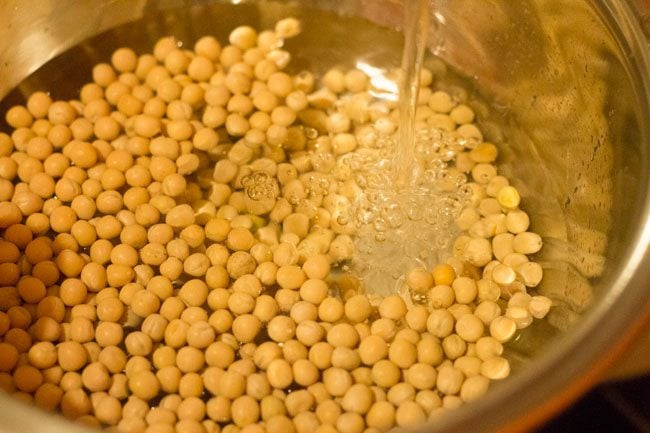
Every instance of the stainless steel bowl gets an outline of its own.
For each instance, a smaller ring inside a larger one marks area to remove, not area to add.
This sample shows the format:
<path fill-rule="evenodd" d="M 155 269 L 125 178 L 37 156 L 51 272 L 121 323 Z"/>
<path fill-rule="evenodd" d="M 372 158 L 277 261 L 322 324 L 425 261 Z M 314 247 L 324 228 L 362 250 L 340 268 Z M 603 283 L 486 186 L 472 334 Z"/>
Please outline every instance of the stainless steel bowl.
<path fill-rule="evenodd" d="M 472 101 L 490 138 L 500 143 L 503 153 L 500 170 L 515 179 L 533 219 L 533 229 L 544 236 L 545 247 L 540 258 L 545 268 L 545 279 L 538 291 L 554 299 L 556 305 L 547 321 L 528 330 L 509 352 L 517 367 L 513 377 L 495 387 L 486 397 L 419 429 L 423 431 L 519 431 L 529 428 L 561 408 L 593 384 L 622 353 L 649 314 L 648 278 L 650 274 L 649 240 L 650 56 L 648 41 L 649 6 L 642 0 L 453 0 L 434 0 L 433 47 L 441 59 L 468 78 L 463 83 L 477 91 Z M 4 106 L 41 87 L 66 96 L 76 85 L 74 77 L 88 79 L 89 64 L 107 59 L 110 51 L 122 44 L 149 49 L 157 37 L 172 33 L 188 43 L 205 32 L 224 35 L 235 23 L 270 24 L 275 18 L 295 13 L 297 4 L 359 16 L 392 28 L 401 26 L 400 1 L 376 0 L 232 1 L 237 5 L 207 0 L 109 0 L 89 2 L 70 0 L 5 0 L 0 7 L 0 98 L 8 94 Z M 0 432 L 77 432 L 82 428 L 1 395 L 0 400 Z M 124 24 L 78 47 L 67 58 L 69 63 L 59 63 L 27 81 L 22 80 L 53 57 L 91 37 Z M 304 37 L 335 44 L 355 45 L 333 29 L 331 33 L 310 34 L 307 24 Z M 146 16 L 145 25 L 136 21 Z"/>

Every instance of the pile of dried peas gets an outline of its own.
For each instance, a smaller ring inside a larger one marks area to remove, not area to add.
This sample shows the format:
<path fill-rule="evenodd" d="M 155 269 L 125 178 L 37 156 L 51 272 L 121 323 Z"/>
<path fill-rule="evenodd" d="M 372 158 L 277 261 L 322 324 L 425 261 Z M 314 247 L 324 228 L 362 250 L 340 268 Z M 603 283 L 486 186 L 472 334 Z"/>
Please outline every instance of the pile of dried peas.
<path fill-rule="evenodd" d="M 415 305 L 396 295 L 377 300 L 353 289 L 338 293 L 328 284 L 332 266 L 345 262 L 354 254 L 353 234 L 332 216 L 354 199 L 353 176 L 334 169 L 338 157 L 371 146 L 378 136 L 396 132 L 396 103 L 371 100 L 369 79 L 362 71 L 332 69 L 321 78 L 321 87 L 312 73 L 284 74 L 291 54 L 281 49 L 283 40 L 299 33 L 299 21 L 289 18 L 279 21 L 274 30 L 260 32 L 244 25 L 233 30 L 225 46 L 209 35 L 198 40 L 191 52 L 169 37 L 157 41 L 152 54 L 136 55 L 129 47 L 115 50 L 110 62 L 93 67 L 93 82 L 83 86 L 78 101 L 54 101 L 44 92 L 32 93 L 25 106 L 13 106 L 5 116 L 14 133 L 0 136 L 0 387 L 13 396 L 87 424 L 122 433 L 197 432 L 376 432 L 421 423 L 486 393 L 491 380 L 505 379 L 511 371 L 502 346 L 535 319 L 544 317 L 552 304 L 548 298 L 526 294 L 542 280 L 542 267 L 527 258 L 541 249 L 541 237 L 528 231 L 529 217 L 519 209 L 520 195 L 496 169 L 497 147 L 482 140 L 471 109 L 442 91 L 434 91 L 431 72 L 423 69 L 418 120 L 473 140 L 476 145 L 459 154 L 452 169 L 471 177 L 472 198 L 456 222 L 464 232 L 454 243 L 454 256 L 431 270 L 415 268 L 405 277 L 409 289 L 427 300 Z M 318 196 L 306 192 L 313 177 L 329 179 L 330 190 Z"/>

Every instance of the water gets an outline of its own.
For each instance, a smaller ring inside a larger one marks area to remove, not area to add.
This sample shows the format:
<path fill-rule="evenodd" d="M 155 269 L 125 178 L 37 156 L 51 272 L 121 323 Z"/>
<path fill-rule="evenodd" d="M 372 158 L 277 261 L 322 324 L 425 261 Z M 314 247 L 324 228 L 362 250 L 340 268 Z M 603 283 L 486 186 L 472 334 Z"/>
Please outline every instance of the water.
<path fill-rule="evenodd" d="M 156 38 L 174 34 L 186 46 L 191 46 L 194 40 L 206 34 L 213 34 L 224 42 L 229 31 L 238 25 L 247 24 L 262 29 L 271 27 L 279 19 L 293 15 L 302 21 L 304 31 L 299 37 L 286 41 L 284 48 L 293 55 L 287 72 L 294 73 L 307 69 L 318 75 L 333 67 L 345 69 L 357 68 L 369 75 L 374 86 L 371 96 L 391 110 L 399 110 L 397 131 L 378 135 L 375 143 L 338 158 L 326 153 L 319 156 L 319 165 L 351 173 L 351 180 L 362 189 L 348 211 L 336 216 L 336 222 L 354 236 L 356 252 L 351 262 L 341 264 L 341 271 L 360 277 L 367 292 L 389 294 L 399 289 L 404 273 L 415 266 L 432 266 L 445 258 L 456 235 L 453 218 L 464 202 L 462 187 L 467 179 L 450 169 L 450 160 L 467 145 L 452 134 L 433 128 L 416 125 L 416 109 L 421 65 L 434 59 L 425 50 L 430 13 L 428 0 L 406 1 L 404 33 L 373 24 L 365 20 L 283 2 L 244 3 L 237 5 L 223 3 L 197 4 L 186 10 L 174 9 L 151 11 L 144 20 L 119 27 L 82 43 L 50 62 L 28 78 L 1 102 L 0 109 L 24 102 L 26 96 L 38 88 L 50 92 L 54 98 L 77 98 L 79 84 L 90 79 L 92 66 L 109 58 L 112 51 L 122 46 L 131 46 L 138 52 L 150 51 Z M 254 173 L 242 180 L 243 186 L 261 210 L 280 193 L 277 181 L 261 173 Z M 314 214 L 316 208 L 309 198 L 322 196 L 333 188 L 343 188 L 345 183 L 326 176 L 316 176 L 305 189 L 306 198 L 291 204 L 303 211 Z M 456 79 L 449 74 L 443 76 L 438 72 L 445 69 L 438 60 L 437 79 Z M 317 132 L 306 127 L 306 137 L 317 142 Z M 319 152 L 319 145 L 312 143 L 312 157 Z M 327 55 L 323 56 L 323 47 L 327 47 Z M 401 69 L 401 77 L 393 73 Z"/>
<path fill-rule="evenodd" d="M 376 294 L 387 295 L 396 291 L 404 293 L 403 281 L 405 273 L 417 266 L 429 268 L 445 259 L 457 232 L 453 220 L 463 208 L 467 198 L 462 189 L 467 180 L 464 175 L 447 170 L 450 164 L 467 143 L 463 143 L 454 135 L 441 130 L 416 123 L 421 73 L 430 29 L 431 3 L 427 0 L 404 1 L 404 40 L 400 73 L 398 99 L 399 118 L 397 133 L 382 137 L 377 152 L 361 155 L 351 167 L 357 173 L 356 180 L 363 190 L 354 203 L 357 251 L 352 263 L 353 271 L 362 276 L 366 290 Z"/>
<path fill-rule="evenodd" d="M 312 199 L 324 196 L 333 189 L 346 187 L 345 181 L 337 180 L 336 172 L 346 172 L 361 190 L 347 212 L 336 215 L 336 224 L 348 228 L 355 241 L 355 255 L 349 262 L 341 263 L 334 272 L 359 279 L 367 293 L 377 295 L 403 293 L 404 274 L 417 265 L 429 268 L 447 258 L 457 233 L 454 218 L 464 206 L 471 190 L 465 187 L 467 178 L 453 169 L 454 156 L 475 144 L 452 133 L 416 123 L 420 68 L 425 62 L 425 51 L 430 12 L 428 0 L 405 0 L 404 48 L 401 64 L 402 76 L 394 80 L 389 71 L 399 66 L 400 34 L 392 30 L 375 26 L 361 19 L 340 17 L 330 13 L 307 10 L 268 1 L 256 6 L 250 4 L 198 6 L 186 11 L 167 10 L 151 16 L 144 21 L 120 27 L 99 38 L 89 40 L 51 62 L 24 82 L 0 104 L 5 107 L 24 102 L 24 96 L 37 89 L 49 90 L 55 98 L 76 98 L 79 83 L 89 80 L 91 65 L 109 58 L 111 51 L 123 45 L 132 46 L 142 52 L 150 50 L 154 40 L 164 35 L 177 34 L 188 47 L 196 36 L 215 33 L 223 41 L 228 30 L 239 24 L 248 24 L 267 29 L 275 20 L 287 16 L 297 16 L 304 22 L 305 33 L 285 45 L 293 56 L 289 71 L 295 73 L 305 69 L 319 74 L 334 66 L 361 69 L 377 81 L 375 99 L 399 102 L 388 109 L 399 109 L 398 129 L 394 132 L 379 134 L 374 144 L 337 158 L 329 153 L 320 154 L 314 167 L 326 172 L 331 165 L 333 175 L 313 174 L 309 179 L 304 198 L 290 201 L 294 208 L 311 215 L 315 221 L 317 208 Z M 282 192 L 275 177 L 260 170 L 241 178 L 242 188 L 262 215 Z M 518 340 L 509 358 L 518 362 L 528 354 L 540 349 L 530 342 L 539 342 L 538 336 L 552 333 L 550 326 L 537 324 Z M 311 140 L 319 138 L 316 130 L 306 128 L 306 137 Z M 318 145 L 313 143 L 310 150 L 312 158 L 318 154 Z M 263 329 L 257 341 L 266 341 L 268 337 Z M 255 217 L 255 224 L 261 226 L 267 222 Z M 347 285 L 356 291 L 356 286 L 348 280 Z M 323 56 L 323 46 L 327 46 L 327 55 Z M 456 80 L 448 75 L 444 79 Z"/>
<path fill-rule="evenodd" d="M 357 250 L 351 264 L 352 271 L 363 278 L 364 287 L 372 293 L 384 295 L 402 291 L 403 275 L 416 266 L 431 267 L 447 258 L 453 242 L 458 233 L 454 220 L 466 203 L 470 190 L 462 187 L 468 182 L 465 176 L 449 167 L 448 158 L 463 149 L 463 144 L 453 135 L 436 129 L 420 128 L 415 131 L 413 140 L 414 154 L 411 164 L 419 167 L 418 174 L 413 176 L 411 184 L 401 189 L 397 188 L 392 169 L 396 148 L 404 144 L 397 138 L 399 134 L 384 137 L 377 151 L 351 155 L 342 161 L 356 173 L 356 181 L 362 189 L 353 206 Z"/>
<path fill-rule="evenodd" d="M 404 46 L 402 55 L 401 74 L 399 92 L 399 105 L 400 115 L 398 132 L 399 136 L 393 168 L 395 185 L 402 190 L 411 186 L 415 180 L 413 175 L 416 162 L 415 153 L 416 142 L 415 137 L 415 116 L 420 84 L 420 77 L 429 28 L 431 9 L 430 0 L 413 0 L 404 2 Z"/>

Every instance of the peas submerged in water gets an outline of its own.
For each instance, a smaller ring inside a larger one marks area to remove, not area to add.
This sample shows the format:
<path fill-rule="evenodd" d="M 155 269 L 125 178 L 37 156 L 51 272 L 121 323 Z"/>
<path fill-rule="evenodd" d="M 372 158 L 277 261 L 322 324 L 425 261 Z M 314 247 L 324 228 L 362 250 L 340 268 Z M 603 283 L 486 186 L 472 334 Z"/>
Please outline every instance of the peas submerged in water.
<path fill-rule="evenodd" d="M 417 424 L 486 393 L 491 380 L 502 380 L 511 372 L 501 346 L 550 310 L 550 299 L 526 294 L 542 280 L 542 268 L 528 257 L 541 249 L 541 238 L 528 230 L 529 218 L 520 208 L 520 195 L 496 169 L 497 146 L 483 141 L 471 108 L 437 87 L 431 71 L 423 70 L 421 99 L 416 111 L 421 138 L 418 157 L 426 163 L 430 184 L 463 205 L 454 216 L 461 231 L 448 262 L 416 267 L 403 276 L 407 291 L 389 296 L 374 295 L 370 281 L 341 271 L 363 249 L 358 240 L 370 233 L 387 237 L 408 220 L 417 225 L 435 224 L 440 215 L 428 209 L 390 207 L 387 226 L 381 216 L 383 173 L 376 169 L 395 139 L 397 109 L 394 102 L 375 98 L 376 80 L 362 69 L 332 69 L 319 78 L 306 70 L 294 75 L 284 72 L 292 54 L 282 49 L 283 41 L 300 33 L 298 20 L 288 17 L 262 33 L 246 25 L 232 30 L 226 45 L 209 35 L 198 40 L 193 50 L 181 49 L 174 38 L 159 39 L 150 55 L 122 48 L 92 70 L 93 82 L 82 86 L 79 100 L 55 101 L 40 91 L 4 114 L 13 134 L 0 134 L 0 225 L 3 239 L 0 243 L 0 385 L 7 392 L 78 421 L 120 432 L 319 431 L 363 432 Z"/>

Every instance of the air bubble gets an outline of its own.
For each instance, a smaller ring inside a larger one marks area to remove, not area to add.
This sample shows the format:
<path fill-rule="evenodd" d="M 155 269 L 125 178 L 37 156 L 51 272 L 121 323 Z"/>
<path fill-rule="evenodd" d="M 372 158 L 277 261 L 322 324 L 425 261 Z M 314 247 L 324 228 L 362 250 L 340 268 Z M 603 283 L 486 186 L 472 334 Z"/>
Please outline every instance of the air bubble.
<path fill-rule="evenodd" d="M 369 224 L 373 221 L 375 217 L 374 213 L 368 210 L 362 210 L 357 213 L 357 217 L 356 219 L 358 223 L 358 225 L 364 226 Z"/>
<path fill-rule="evenodd" d="M 393 182 L 391 169 L 396 143 L 396 135 L 380 135 L 375 143 L 375 149 L 361 148 L 340 158 L 336 165 L 351 171 L 356 184 L 362 191 L 352 203 L 353 212 L 346 221 L 354 223 L 357 234 L 355 242 L 358 253 L 351 263 L 352 271 L 363 276 L 364 284 L 378 294 L 394 293 L 395 280 L 405 273 L 412 262 L 416 260 L 427 266 L 433 266 L 451 247 L 452 241 L 458 233 L 453 220 L 473 195 L 473 190 L 467 186 L 467 177 L 455 170 L 451 171 L 449 165 L 463 149 L 458 137 L 452 133 L 428 127 L 419 130 L 416 135 L 416 147 L 412 185 L 408 188 L 399 191 Z M 336 221 L 342 225 L 341 216 Z M 383 278 L 376 277 L 379 271 Z M 400 257 L 407 259 L 395 261 Z"/>
<path fill-rule="evenodd" d="M 438 219 L 438 213 L 436 207 L 432 206 L 428 206 L 425 208 L 424 215 L 424 220 L 427 224 L 432 225 L 436 224 L 436 223 Z"/>
<path fill-rule="evenodd" d="M 278 197 L 280 192 L 279 186 L 275 178 L 264 172 L 254 172 L 245 176 L 241 180 L 242 185 L 247 196 L 253 200 L 258 201 L 265 199 L 273 199 Z"/>
<path fill-rule="evenodd" d="M 460 189 L 458 191 L 458 192 L 461 197 L 466 197 L 464 198 L 468 199 L 473 196 L 474 192 L 472 186 L 468 184 L 466 184 L 458 188 Z"/>
<path fill-rule="evenodd" d="M 409 219 L 413 221 L 420 221 L 423 217 L 423 212 L 422 208 L 418 206 L 418 203 L 411 199 L 410 199 L 408 204 L 406 207 L 406 214 Z"/>
<path fill-rule="evenodd" d="M 384 214 L 385 219 L 388 224 L 391 228 L 398 228 L 404 223 L 405 219 L 404 214 L 398 204 L 391 204 L 385 209 Z"/>
<path fill-rule="evenodd" d="M 374 228 L 377 232 L 384 233 L 388 228 L 384 220 L 380 218 L 374 220 L 373 225 Z"/>
<path fill-rule="evenodd" d="M 447 149 L 441 153 L 441 159 L 446 162 L 450 162 L 451 161 L 456 157 L 456 153 L 451 149 Z"/>

